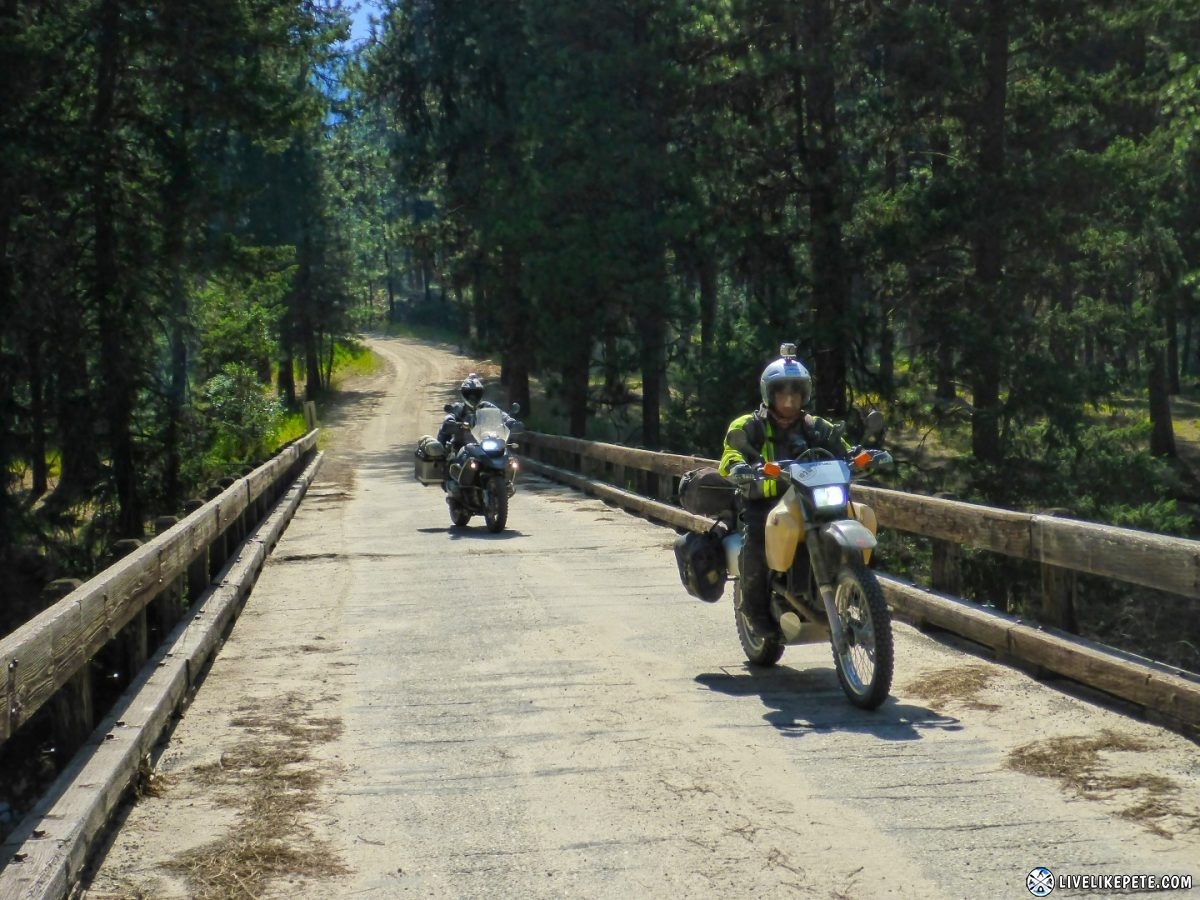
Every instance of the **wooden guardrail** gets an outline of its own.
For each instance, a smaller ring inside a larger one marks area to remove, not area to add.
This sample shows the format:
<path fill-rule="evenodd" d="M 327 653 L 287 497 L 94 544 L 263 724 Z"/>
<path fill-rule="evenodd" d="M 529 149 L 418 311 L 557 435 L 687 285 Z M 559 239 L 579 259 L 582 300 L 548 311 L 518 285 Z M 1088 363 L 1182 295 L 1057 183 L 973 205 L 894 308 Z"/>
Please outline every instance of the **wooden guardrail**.
<path fill-rule="evenodd" d="M 22 724 L 53 699 L 60 704 L 61 729 L 81 741 L 94 726 L 90 662 L 105 645 L 123 635 L 132 645 L 132 653 L 144 662 L 151 648 L 146 646 L 146 613 L 152 602 L 169 597 L 181 611 L 184 598 L 195 599 L 222 568 L 233 549 L 263 516 L 315 448 L 318 432 L 314 429 L 246 476 L 232 481 L 221 493 L 0 640 L 0 663 L 3 667 L 3 702 L 0 706 L 0 745 L 8 741 Z"/>
<path fill-rule="evenodd" d="M 1056 628 L 1072 620 L 1075 573 L 1101 576 L 1191 598 L 1200 598 L 1200 542 L 1042 514 L 1024 513 L 856 484 L 851 495 L 875 509 L 880 526 L 929 538 L 933 547 L 932 585 L 927 588 L 880 574 L 886 598 L 897 612 L 917 625 L 935 627 L 966 637 L 1007 660 L 1070 679 L 1131 702 L 1196 736 L 1200 734 L 1200 676 L 1083 639 Z M 718 464 L 714 459 L 656 452 L 529 431 L 520 437 L 525 467 L 595 494 L 634 512 L 688 530 L 706 530 L 712 523 L 670 504 L 677 494 L 677 479 L 692 468 Z M 964 545 L 1038 563 L 1042 569 L 1043 623 L 1032 623 L 961 599 L 957 559 Z"/>

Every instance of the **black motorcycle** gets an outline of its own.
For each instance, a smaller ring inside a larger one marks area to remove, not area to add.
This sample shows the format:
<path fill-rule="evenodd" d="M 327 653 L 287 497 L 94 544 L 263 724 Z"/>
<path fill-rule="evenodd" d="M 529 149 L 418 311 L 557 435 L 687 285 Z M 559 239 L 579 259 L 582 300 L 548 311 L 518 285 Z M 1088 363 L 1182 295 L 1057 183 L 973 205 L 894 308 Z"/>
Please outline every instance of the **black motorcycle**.
<path fill-rule="evenodd" d="M 475 411 L 475 421 L 463 446 L 449 463 L 443 488 L 446 493 L 451 519 L 455 526 L 466 526 L 474 515 L 483 515 L 489 532 L 497 533 L 503 530 L 507 522 L 509 499 L 515 492 L 515 481 L 519 467 L 517 459 L 509 452 L 518 446 L 510 440 L 512 435 L 504 413 L 497 407 L 482 407 Z M 519 405 L 513 404 L 511 414 L 519 413 Z"/>

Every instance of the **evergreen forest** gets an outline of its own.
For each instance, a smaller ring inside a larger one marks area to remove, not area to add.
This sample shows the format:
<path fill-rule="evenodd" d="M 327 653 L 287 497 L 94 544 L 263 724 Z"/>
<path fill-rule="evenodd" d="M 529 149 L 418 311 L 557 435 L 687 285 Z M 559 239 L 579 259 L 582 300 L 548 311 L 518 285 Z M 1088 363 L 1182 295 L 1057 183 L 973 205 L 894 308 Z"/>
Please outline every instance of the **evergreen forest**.
<path fill-rule="evenodd" d="M 728 420 L 758 404 L 758 375 L 783 341 L 795 342 L 815 378 L 815 412 L 839 420 L 876 405 L 894 433 L 941 449 L 943 466 L 900 466 L 896 486 L 1013 508 L 1065 508 L 1081 518 L 1195 536 L 1200 492 L 1186 460 L 1200 347 L 1200 10 L 1192 0 L 391 0 L 378 4 L 369 38 L 350 41 L 351 8 L 339 1 L 0 0 L 0 372 L 0 570 L 53 577 L 82 571 L 113 538 L 143 536 L 153 515 L 174 511 L 213 478 L 268 455 L 295 427 L 297 405 L 327 393 L 336 363 L 357 353 L 355 334 L 384 326 L 454 338 L 502 367 L 491 398 L 519 402 L 534 428 L 715 457 Z"/>

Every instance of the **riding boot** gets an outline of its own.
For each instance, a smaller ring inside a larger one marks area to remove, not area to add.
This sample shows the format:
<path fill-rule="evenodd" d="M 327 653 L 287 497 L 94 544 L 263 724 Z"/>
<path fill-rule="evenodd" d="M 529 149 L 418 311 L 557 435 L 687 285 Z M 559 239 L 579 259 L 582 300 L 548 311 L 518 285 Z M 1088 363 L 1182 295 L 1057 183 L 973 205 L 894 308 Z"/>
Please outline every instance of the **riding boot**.
<path fill-rule="evenodd" d="M 781 633 L 770 613 L 769 571 L 765 556 L 765 510 L 761 516 L 754 514 L 760 511 L 748 507 L 744 514 L 743 540 L 739 564 L 740 568 L 742 609 L 754 631 L 762 637 L 778 637 Z"/>

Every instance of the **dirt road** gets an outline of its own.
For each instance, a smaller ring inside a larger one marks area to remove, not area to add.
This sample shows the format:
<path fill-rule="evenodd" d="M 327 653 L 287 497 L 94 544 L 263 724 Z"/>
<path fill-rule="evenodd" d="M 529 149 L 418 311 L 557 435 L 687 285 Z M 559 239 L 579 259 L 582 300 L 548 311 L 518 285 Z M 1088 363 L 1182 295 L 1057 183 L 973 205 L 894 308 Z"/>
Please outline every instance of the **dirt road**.
<path fill-rule="evenodd" d="M 328 431 L 325 465 L 255 588 L 235 629 L 86 886 L 86 897 L 732 898 L 1027 897 L 1030 871 L 1044 866 L 1057 876 L 1200 875 L 1200 774 L 1195 746 L 1181 737 L 1078 699 L 898 626 L 895 697 L 874 714 L 856 711 L 840 693 L 827 646 L 790 648 L 775 671 L 751 671 L 742 664 L 728 597 L 710 607 L 688 597 L 678 583 L 670 548 L 674 533 L 538 479 L 524 481 L 513 499 L 508 531 L 490 536 L 480 521 L 452 530 L 441 491 L 413 481 L 411 463 L 415 438 L 436 428 L 442 406 L 471 365 L 448 350 L 398 338 L 373 342 L 388 370 L 362 384 Z M 1106 892 L 1060 887 L 1055 896 L 1101 896 Z"/>

